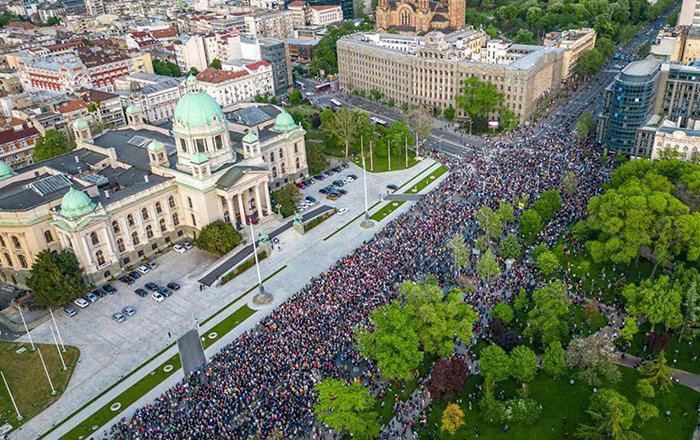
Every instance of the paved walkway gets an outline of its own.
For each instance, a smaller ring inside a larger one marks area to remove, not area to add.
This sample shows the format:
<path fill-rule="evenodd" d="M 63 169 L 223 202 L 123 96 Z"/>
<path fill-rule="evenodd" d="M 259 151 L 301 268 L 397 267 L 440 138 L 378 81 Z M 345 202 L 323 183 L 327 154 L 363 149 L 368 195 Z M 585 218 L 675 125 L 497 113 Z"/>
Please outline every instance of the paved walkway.
<path fill-rule="evenodd" d="M 384 200 L 389 201 L 417 201 L 422 196 L 419 194 L 388 194 L 384 199 Z"/>
<path fill-rule="evenodd" d="M 694 390 L 700 393 L 700 375 L 673 368 L 670 368 L 673 373 L 674 378 L 678 379 L 678 383 Z M 635 368 L 636 365 L 642 362 L 642 359 L 637 357 L 626 354 L 624 354 L 624 357 L 619 360 L 618 364 L 631 368 Z M 621 352 L 620 355 L 623 355 Z"/>

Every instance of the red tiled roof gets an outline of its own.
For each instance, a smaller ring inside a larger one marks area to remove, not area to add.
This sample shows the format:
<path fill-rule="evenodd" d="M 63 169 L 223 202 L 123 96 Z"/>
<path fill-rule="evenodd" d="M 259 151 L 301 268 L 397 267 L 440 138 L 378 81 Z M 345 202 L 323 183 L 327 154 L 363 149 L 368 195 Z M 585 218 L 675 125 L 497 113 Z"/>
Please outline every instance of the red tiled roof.
<path fill-rule="evenodd" d="M 270 66 L 270 64 L 268 61 L 262 60 L 249 64 L 247 64 L 246 67 L 247 68 L 251 70 L 256 70 L 261 67 L 264 66 Z"/>
<path fill-rule="evenodd" d="M 155 30 L 151 31 L 151 33 L 152 37 L 157 39 L 161 38 L 176 37 L 178 34 L 176 29 L 174 28 L 167 28 L 169 29 Z"/>
<path fill-rule="evenodd" d="M 312 9 L 319 11 L 321 11 L 333 9 L 337 9 L 341 7 L 340 5 L 312 5 L 311 8 Z"/>
<path fill-rule="evenodd" d="M 31 29 L 35 29 L 37 26 L 31 23 L 26 22 L 14 21 L 15 22 L 11 22 L 6 26 L 13 28 L 19 28 L 29 30 Z"/>
<path fill-rule="evenodd" d="M 239 71 L 228 71 L 224 70 L 216 69 L 212 67 L 208 67 L 208 68 L 196 75 L 198 81 L 206 82 L 211 83 L 220 83 L 225 81 L 242 77 L 248 75 L 248 72 L 243 70 Z"/>
<path fill-rule="evenodd" d="M 291 2 L 287 5 L 288 9 L 290 7 L 303 7 L 306 5 L 306 1 L 296 0 L 292 2 Z"/>
<path fill-rule="evenodd" d="M 57 106 L 57 110 L 61 113 L 68 113 L 76 111 L 87 107 L 87 104 L 81 99 L 75 99 L 65 103 Z"/>
<path fill-rule="evenodd" d="M 105 101 L 119 97 L 119 95 L 103 91 L 92 89 L 86 89 L 85 94 L 82 96 L 90 102 L 100 102 Z"/>
<path fill-rule="evenodd" d="M 19 131 L 9 130 L 0 132 L 0 145 L 15 141 L 29 137 L 35 137 L 39 135 L 38 129 L 31 127 Z"/>
<path fill-rule="evenodd" d="M 85 46 L 85 42 L 82 40 L 78 40 L 80 41 L 75 41 L 67 43 L 59 44 L 55 44 L 46 46 L 46 47 L 50 52 L 57 51 L 73 47 Z"/>

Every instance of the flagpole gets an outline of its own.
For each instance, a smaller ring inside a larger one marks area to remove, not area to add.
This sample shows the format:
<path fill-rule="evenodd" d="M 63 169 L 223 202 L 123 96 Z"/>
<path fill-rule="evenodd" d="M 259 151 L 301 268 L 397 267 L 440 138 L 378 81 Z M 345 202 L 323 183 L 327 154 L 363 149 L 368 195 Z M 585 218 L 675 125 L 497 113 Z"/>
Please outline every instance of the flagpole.
<path fill-rule="evenodd" d="M 370 141 L 370 171 L 374 172 L 373 171 L 373 154 L 372 141 Z"/>
<path fill-rule="evenodd" d="M 9 396 L 17 415 L 17 420 L 19 421 L 23 420 L 23 416 L 20 413 L 14 398 L 12 394 L 7 381 L 5 377 L 3 372 L 0 370 L 0 375 L 2 378 L 6 388 Z"/>
<path fill-rule="evenodd" d="M 388 146 L 388 169 L 390 172 L 391 168 L 391 158 L 390 145 L 390 141 L 389 139 L 387 144 Z"/>
<path fill-rule="evenodd" d="M 21 307 L 22 306 L 17 305 L 22 321 L 30 343 L 32 348 L 32 351 L 36 350 L 36 348 L 34 344 L 27 325 L 22 312 Z"/>
<path fill-rule="evenodd" d="M 408 168 L 408 150 L 407 143 L 407 139 L 405 136 L 405 167 Z"/>
<path fill-rule="evenodd" d="M 52 395 L 56 395 L 58 393 L 57 392 L 54 387 L 47 368 L 42 354 L 41 353 L 40 349 L 37 348 L 36 352 L 37 351 L 39 355 L 42 365 L 47 377 L 50 386 L 52 390 Z"/>
<path fill-rule="evenodd" d="M 364 156 L 362 159 L 363 171 L 364 191 L 365 213 L 365 220 L 366 222 L 369 218 L 368 211 L 368 198 L 367 191 L 366 170 L 366 162 Z"/>
<path fill-rule="evenodd" d="M 63 371 L 66 371 L 67 369 L 61 350 L 59 347 L 53 327 L 48 327 L 50 328 L 55 345 L 61 361 L 63 367 Z"/>
<path fill-rule="evenodd" d="M 62 348 L 63 352 L 67 351 L 66 350 L 64 344 L 64 343 L 60 334 L 56 321 L 51 308 L 49 308 L 50 314 L 53 322 L 56 329 L 56 332 Z"/>

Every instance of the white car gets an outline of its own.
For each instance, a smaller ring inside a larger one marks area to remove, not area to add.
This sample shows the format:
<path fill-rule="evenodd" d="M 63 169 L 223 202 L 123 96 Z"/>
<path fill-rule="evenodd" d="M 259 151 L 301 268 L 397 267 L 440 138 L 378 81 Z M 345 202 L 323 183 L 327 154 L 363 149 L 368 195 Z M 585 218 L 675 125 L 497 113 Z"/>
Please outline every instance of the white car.
<path fill-rule="evenodd" d="M 178 253 L 185 253 L 187 249 L 185 249 L 185 247 L 179 244 L 175 244 L 173 247 L 174 251 Z"/>
<path fill-rule="evenodd" d="M 355 178 L 354 178 L 350 176 L 346 177 L 345 180 L 347 182 L 351 182 L 355 181 Z"/>
<path fill-rule="evenodd" d="M 159 303 L 164 301 L 164 296 L 157 292 L 156 292 L 152 294 L 153 301 L 154 300 Z"/>
<path fill-rule="evenodd" d="M 186 250 L 190 250 L 193 246 L 191 242 L 187 241 L 186 241 L 182 243 L 182 245 Z"/>
<path fill-rule="evenodd" d="M 346 207 L 341 207 L 343 208 L 339 208 L 337 212 L 338 215 L 343 215 L 348 212 L 348 208 Z"/>
<path fill-rule="evenodd" d="M 78 298 L 74 301 L 74 305 L 75 304 L 81 308 L 85 308 L 89 306 L 90 304 L 91 303 L 83 298 Z"/>
<path fill-rule="evenodd" d="M 149 272 L 150 270 L 150 268 L 146 265 L 140 265 L 137 269 L 140 273 L 145 274 Z"/>

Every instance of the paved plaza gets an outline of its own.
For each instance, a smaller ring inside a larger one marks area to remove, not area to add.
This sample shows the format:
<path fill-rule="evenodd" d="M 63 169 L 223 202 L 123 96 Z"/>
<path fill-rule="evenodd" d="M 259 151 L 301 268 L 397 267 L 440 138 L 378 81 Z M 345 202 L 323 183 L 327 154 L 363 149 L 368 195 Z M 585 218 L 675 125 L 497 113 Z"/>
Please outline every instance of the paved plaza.
<path fill-rule="evenodd" d="M 64 342 L 81 350 L 80 360 L 64 395 L 53 405 L 11 435 L 11 439 L 34 439 L 48 430 L 181 336 L 193 327 L 195 319 L 202 322 L 258 283 L 256 270 L 250 269 L 222 287 L 215 285 L 200 292 L 198 279 L 216 265 L 213 257 L 195 248 L 183 254 L 170 252 L 154 260 L 160 265 L 156 270 L 142 277 L 132 286 L 116 283 L 120 293 L 100 299 L 71 319 L 59 312 L 57 319 Z M 279 249 L 275 249 L 270 257 L 260 262 L 262 277 L 266 277 L 282 267 L 287 267 L 264 284 L 274 296 L 273 304 L 257 312 L 206 350 L 208 357 L 246 330 L 252 327 L 275 307 L 304 286 L 310 278 L 323 272 L 333 263 L 372 236 L 381 226 L 411 207 L 407 202 L 371 230 L 360 228 L 361 217 L 333 237 L 328 236 L 365 211 L 361 169 L 352 164 L 339 175 L 356 174 L 359 179 L 346 185 L 349 194 L 335 201 L 326 200 L 317 190 L 332 182 L 333 178 L 315 184 L 303 191 L 305 195 L 313 195 L 322 204 L 349 209 L 344 215 L 335 215 L 303 236 L 290 228 L 279 235 Z M 386 191 L 386 185 L 392 183 L 399 186 L 431 167 L 436 162 L 426 159 L 408 170 L 367 175 L 368 203 L 372 207 Z M 149 372 L 150 368 L 144 368 L 117 386 L 51 434 L 48 438 L 58 438 L 98 408 Z M 141 298 L 133 290 L 150 281 L 163 285 L 174 280 L 183 287 L 163 303 L 157 303 L 149 297 Z M 118 415 L 114 417 L 122 417 L 151 400 L 182 377 L 177 373 Z M 201 332 L 205 332 L 245 303 L 251 305 L 254 291 L 202 327 Z M 111 319 L 111 315 L 126 306 L 134 306 L 138 313 L 121 324 Z M 31 332 L 36 342 L 53 342 L 48 325 L 44 324 Z M 177 351 L 174 346 L 155 359 L 148 365 L 158 365 Z M 269 222 L 259 227 L 269 232 L 283 224 Z M 424 191 L 428 191 L 447 175 L 444 175 Z M 373 211 L 381 208 L 381 203 Z"/>

